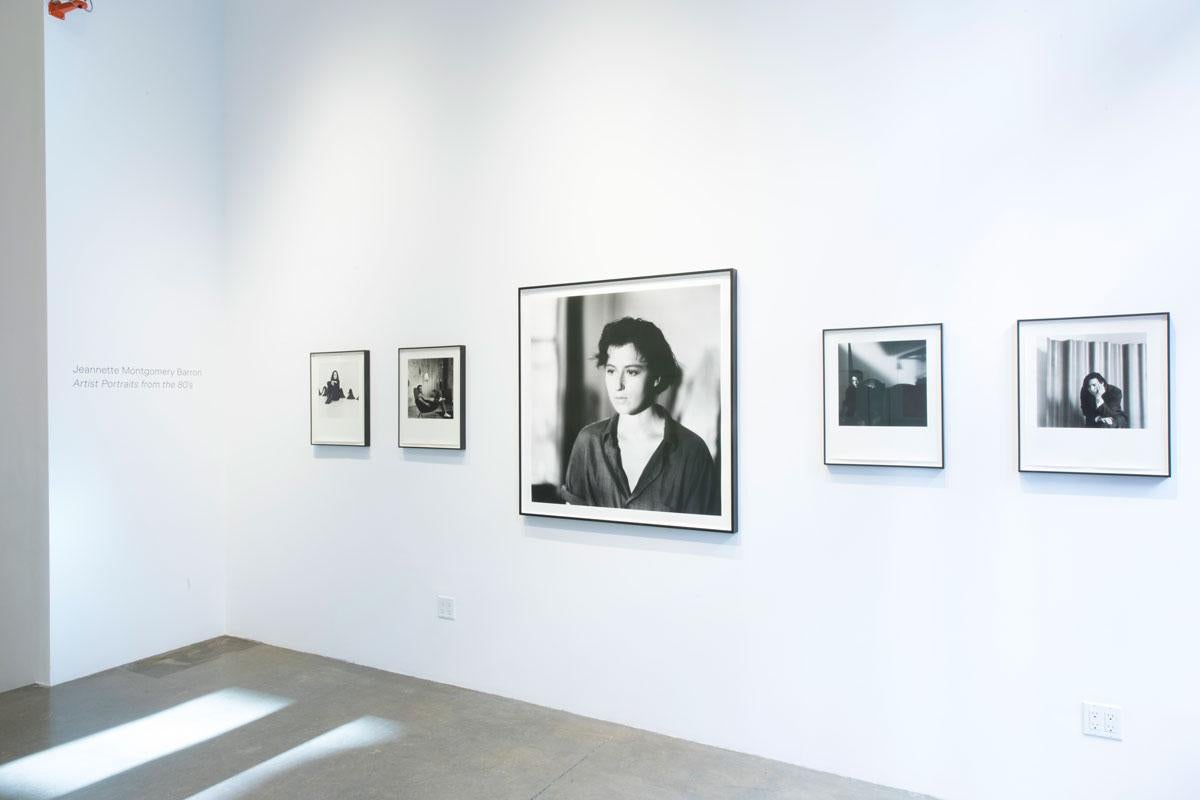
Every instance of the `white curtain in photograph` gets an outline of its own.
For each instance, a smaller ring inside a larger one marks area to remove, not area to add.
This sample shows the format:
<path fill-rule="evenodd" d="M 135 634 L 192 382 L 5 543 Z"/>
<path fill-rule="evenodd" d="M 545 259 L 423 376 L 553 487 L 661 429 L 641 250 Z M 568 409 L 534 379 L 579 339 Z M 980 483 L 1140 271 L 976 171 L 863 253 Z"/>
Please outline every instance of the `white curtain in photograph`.
<path fill-rule="evenodd" d="M 1131 428 L 1144 428 L 1146 424 L 1146 378 L 1145 345 L 1141 343 L 1116 343 L 1099 340 L 1066 339 L 1062 340 L 1046 339 L 1041 355 L 1044 359 L 1042 370 L 1038 425 L 1042 427 L 1085 427 L 1085 421 L 1079 398 L 1084 379 L 1089 373 L 1100 373 L 1108 385 L 1118 387 L 1122 393 L 1122 404 Z"/>

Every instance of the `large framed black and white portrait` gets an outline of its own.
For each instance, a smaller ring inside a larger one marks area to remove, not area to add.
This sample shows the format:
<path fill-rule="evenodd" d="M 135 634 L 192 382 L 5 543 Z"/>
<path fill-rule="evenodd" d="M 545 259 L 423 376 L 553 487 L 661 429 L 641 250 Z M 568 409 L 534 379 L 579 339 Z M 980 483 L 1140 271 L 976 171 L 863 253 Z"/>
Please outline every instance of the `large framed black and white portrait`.
<path fill-rule="evenodd" d="M 520 451 L 519 466 L 521 514 L 672 527 L 732 533 L 736 531 L 736 441 L 735 330 L 736 270 L 727 269 L 627 279 L 519 288 Z"/>
<path fill-rule="evenodd" d="M 370 427 L 369 350 L 310 353 L 310 444 L 317 445 L 369 446 Z"/>
<path fill-rule="evenodd" d="M 1021 472 L 1050 472 L 1168 477 L 1171 471 L 1170 442 L 1169 313 L 1149 314 L 1018 320 L 1017 327 L 1018 465 Z"/>
<path fill-rule="evenodd" d="M 828 465 L 890 466 L 943 469 L 944 465 L 943 382 L 943 331 L 941 323 L 913 325 L 829 329 L 823 330 L 824 412 L 824 462 Z"/>
<path fill-rule="evenodd" d="M 460 346 L 398 348 L 399 405 L 398 430 L 398 446 L 403 447 L 447 449 L 465 449 L 465 421 L 464 388 L 465 346 Z"/>

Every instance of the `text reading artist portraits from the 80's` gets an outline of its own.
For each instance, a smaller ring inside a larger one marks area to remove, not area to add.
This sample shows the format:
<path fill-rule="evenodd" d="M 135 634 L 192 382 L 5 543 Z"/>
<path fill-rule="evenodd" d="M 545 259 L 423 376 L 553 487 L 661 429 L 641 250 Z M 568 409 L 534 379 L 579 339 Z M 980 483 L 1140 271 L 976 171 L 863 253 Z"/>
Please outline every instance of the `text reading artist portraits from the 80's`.
<path fill-rule="evenodd" d="M 656 277 L 522 288 L 519 293 L 521 397 L 520 507 L 522 513 L 733 532 L 735 528 L 734 321 L 735 271 L 723 270 Z"/>

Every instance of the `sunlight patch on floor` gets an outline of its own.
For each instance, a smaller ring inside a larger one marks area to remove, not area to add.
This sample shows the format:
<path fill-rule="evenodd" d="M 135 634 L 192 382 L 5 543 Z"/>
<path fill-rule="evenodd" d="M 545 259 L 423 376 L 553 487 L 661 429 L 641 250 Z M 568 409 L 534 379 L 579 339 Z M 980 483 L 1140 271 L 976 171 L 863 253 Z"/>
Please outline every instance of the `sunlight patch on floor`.
<path fill-rule="evenodd" d="M 397 739 L 403 731 L 398 723 L 375 717 L 364 717 L 318 736 L 192 796 L 186 800 L 230 800 L 252 796 L 256 789 L 297 767 L 356 749 L 362 749 Z"/>
<path fill-rule="evenodd" d="M 17 800 L 48 800 L 74 791 L 151 761 L 208 740 L 271 714 L 289 705 L 293 701 L 270 695 L 234 688 L 215 692 L 156 713 L 25 757 L 0 766 L 0 796 Z"/>

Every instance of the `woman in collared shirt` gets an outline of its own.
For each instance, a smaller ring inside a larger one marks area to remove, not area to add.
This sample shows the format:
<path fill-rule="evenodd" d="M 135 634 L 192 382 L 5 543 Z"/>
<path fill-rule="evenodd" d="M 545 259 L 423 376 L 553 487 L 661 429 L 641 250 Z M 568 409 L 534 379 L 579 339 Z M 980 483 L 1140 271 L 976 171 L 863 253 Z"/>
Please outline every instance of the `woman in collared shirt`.
<path fill-rule="evenodd" d="M 681 381 L 682 372 L 668 343 L 658 326 L 646 320 L 627 317 L 608 323 L 602 331 L 595 359 L 598 367 L 604 370 L 607 393 L 616 414 L 584 427 L 575 439 L 561 492 L 564 500 L 571 504 L 699 514 L 720 514 L 716 467 L 703 439 L 673 419 L 656 401 L 661 394 Z"/>

